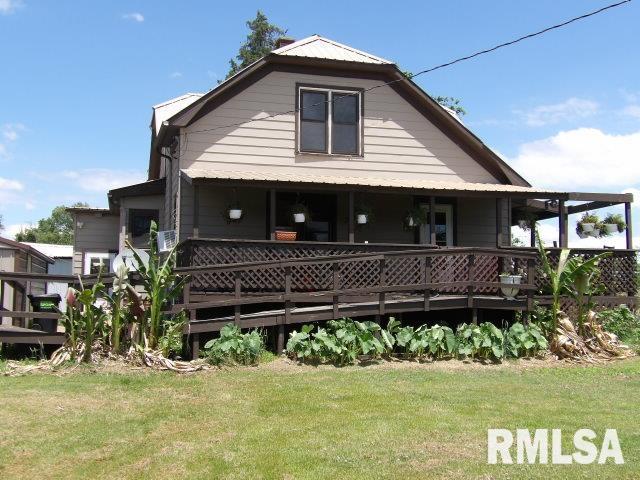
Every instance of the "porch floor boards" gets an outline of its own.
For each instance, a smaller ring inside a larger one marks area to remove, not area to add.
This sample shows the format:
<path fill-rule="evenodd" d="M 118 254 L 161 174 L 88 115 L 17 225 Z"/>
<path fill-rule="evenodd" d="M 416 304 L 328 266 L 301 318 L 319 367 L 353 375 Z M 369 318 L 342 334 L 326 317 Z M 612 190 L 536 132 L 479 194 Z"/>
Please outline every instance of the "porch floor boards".
<path fill-rule="evenodd" d="M 383 308 L 378 300 L 361 302 L 339 302 L 338 307 L 339 316 L 354 317 L 402 313 L 420 311 L 462 309 L 472 308 L 487 309 L 526 310 L 527 302 L 526 298 L 509 300 L 499 296 L 477 295 L 470 297 L 466 295 L 437 295 L 429 298 L 429 304 L 426 310 L 424 296 L 407 296 L 385 300 Z M 216 332 L 229 323 L 235 323 L 242 328 L 250 328 L 289 324 L 295 324 L 335 319 L 333 304 L 323 305 L 299 307 L 291 307 L 288 321 L 284 308 L 251 313 L 241 314 L 238 322 L 234 315 L 208 319 L 194 319 L 189 322 L 188 333 Z"/>

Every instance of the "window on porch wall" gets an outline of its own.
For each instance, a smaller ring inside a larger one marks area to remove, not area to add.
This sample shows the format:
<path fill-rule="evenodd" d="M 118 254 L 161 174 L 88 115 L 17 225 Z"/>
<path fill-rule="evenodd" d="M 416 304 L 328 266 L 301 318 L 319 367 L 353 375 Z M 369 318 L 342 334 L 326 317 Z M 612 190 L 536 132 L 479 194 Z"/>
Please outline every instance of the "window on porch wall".
<path fill-rule="evenodd" d="M 453 246 L 453 205 L 448 205 L 436 204 L 435 209 L 435 222 L 436 244 L 439 246 Z M 421 204 L 420 206 L 426 211 L 428 220 L 427 223 L 420 228 L 419 237 L 420 243 L 430 243 L 431 233 L 430 216 L 429 218 L 430 208 L 429 204 Z"/>

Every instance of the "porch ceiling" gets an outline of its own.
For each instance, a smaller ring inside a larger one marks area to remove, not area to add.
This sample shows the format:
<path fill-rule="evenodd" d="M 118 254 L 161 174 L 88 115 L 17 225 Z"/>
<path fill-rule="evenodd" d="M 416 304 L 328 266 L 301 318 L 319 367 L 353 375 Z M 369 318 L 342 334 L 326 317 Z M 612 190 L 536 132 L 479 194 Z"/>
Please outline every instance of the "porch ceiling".
<path fill-rule="evenodd" d="M 480 183 L 433 181 L 418 179 L 379 178 L 319 175 L 263 172 L 207 170 L 203 169 L 188 168 L 180 171 L 190 181 L 217 181 L 223 183 L 253 183 L 288 185 L 294 184 L 302 188 L 307 185 L 326 188 L 330 186 L 341 190 L 351 187 L 369 188 L 410 191 L 422 191 L 437 192 L 444 195 L 454 195 L 458 193 L 463 193 L 470 196 L 491 194 L 493 197 L 497 193 L 502 195 L 529 198 L 565 198 L 569 195 L 565 192 L 513 185 Z"/>

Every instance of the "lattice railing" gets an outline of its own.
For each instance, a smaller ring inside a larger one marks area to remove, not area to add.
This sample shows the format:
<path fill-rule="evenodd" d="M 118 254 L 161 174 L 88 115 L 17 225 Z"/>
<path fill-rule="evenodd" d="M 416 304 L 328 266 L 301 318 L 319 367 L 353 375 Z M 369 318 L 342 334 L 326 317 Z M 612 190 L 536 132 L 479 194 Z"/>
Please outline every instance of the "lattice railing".
<path fill-rule="evenodd" d="M 588 249 L 571 249 L 570 255 L 586 258 L 591 258 L 596 255 L 605 252 L 609 253 L 599 264 L 599 275 L 596 279 L 599 295 L 613 296 L 620 295 L 636 295 L 638 291 L 637 276 L 637 261 L 636 250 L 610 250 Z M 548 293 L 549 289 L 548 280 L 543 273 L 540 260 L 538 257 L 537 266 L 536 284 L 543 293 Z M 555 269 L 557 265 L 561 249 L 547 249 L 550 262 Z"/>

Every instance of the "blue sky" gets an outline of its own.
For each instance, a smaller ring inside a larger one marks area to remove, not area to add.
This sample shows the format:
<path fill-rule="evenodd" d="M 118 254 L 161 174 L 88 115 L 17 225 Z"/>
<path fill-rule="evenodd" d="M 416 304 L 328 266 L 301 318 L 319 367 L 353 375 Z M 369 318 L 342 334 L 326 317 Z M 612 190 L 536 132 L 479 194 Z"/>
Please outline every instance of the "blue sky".
<path fill-rule="evenodd" d="M 105 206 L 107 189 L 144 179 L 147 169 L 151 105 L 187 92 L 203 92 L 213 88 L 228 70 L 228 62 L 246 36 L 245 23 L 260 7 L 272 22 L 288 29 L 289 36 L 300 38 L 316 33 L 393 60 L 406 70 L 418 71 L 605 5 L 605 1 L 580 0 L 515 2 L 511 1 L 477 1 L 361 2 L 312 1 L 282 2 L 234 2 L 222 4 L 208 1 L 171 2 L 167 1 L 74 1 L 0 0 L 0 36 L 2 67 L 0 78 L 0 212 L 9 233 L 48 214 L 53 206 L 82 200 L 96 206 Z M 636 53 L 640 38 L 640 3 L 634 2 L 538 38 L 416 79 L 429 93 L 460 97 L 468 113 L 464 122 L 536 186 L 574 190 L 619 192 L 640 187 L 640 58 Z M 544 234 L 552 235 L 553 226 L 548 226 Z"/>

